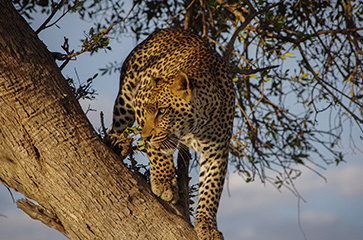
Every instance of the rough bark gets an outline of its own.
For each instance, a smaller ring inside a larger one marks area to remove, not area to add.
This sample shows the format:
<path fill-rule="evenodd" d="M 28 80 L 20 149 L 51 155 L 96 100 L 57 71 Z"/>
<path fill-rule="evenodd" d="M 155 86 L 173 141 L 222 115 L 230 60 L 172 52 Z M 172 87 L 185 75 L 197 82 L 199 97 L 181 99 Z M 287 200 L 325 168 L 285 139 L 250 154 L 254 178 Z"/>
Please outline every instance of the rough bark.
<path fill-rule="evenodd" d="M 9 0 L 0 0 L 0 182 L 34 200 L 48 211 L 42 211 L 31 205 L 23 204 L 26 209 L 34 212 L 35 218 L 50 218 L 53 223 L 71 239 L 198 239 L 192 226 L 177 215 L 175 209 L 153 195 L 145 182 L 122 164 L 117 155 L 104 145 L 95 132 L 81 109 L 47 49 L 21 16 L 16 11 Z"/>

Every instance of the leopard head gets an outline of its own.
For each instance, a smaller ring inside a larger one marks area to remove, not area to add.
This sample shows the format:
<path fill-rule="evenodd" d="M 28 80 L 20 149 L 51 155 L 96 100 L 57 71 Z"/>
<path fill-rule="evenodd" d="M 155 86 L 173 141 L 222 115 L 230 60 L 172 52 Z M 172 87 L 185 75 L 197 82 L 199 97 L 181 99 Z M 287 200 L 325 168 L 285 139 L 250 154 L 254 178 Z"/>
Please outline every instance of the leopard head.
<path fill-rule="evenodd" d="M 176 75 L 165 79 L 159 79 L 151 78 L 148 97 L 141 106 L 138 112 L 142 112 L 139 121 L 142 129 L 141 134 L 145 142 L 146 148 L 149 145 L 159 149 L 166 154 L 172 154 L 176 149 L 180 139 L 195 129 L 195 118 L 197 113 L 193 107 L 193 98 L 195 98 L 195 91 L 193 85 L 190 81 L 185 73 L 180 72 Z"/>

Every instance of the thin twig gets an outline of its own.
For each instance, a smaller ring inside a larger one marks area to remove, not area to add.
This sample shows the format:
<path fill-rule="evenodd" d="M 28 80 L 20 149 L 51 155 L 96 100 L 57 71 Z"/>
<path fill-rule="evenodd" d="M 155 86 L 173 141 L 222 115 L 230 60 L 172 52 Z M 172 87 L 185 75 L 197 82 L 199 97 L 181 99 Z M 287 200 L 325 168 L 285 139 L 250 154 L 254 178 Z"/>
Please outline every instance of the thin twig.
<path fill-rule="evenodd" d="M 59 22 L 71 9 L 72 8 L 69 9 L 62 14 L 59 18 L 49 25 L 45 26 L 44 29 L 51 27 Z"/>
<path fill-rule="evenodd" d="M 138 5 L 138 1 L 134 3 L 132 7 L 128 13 L 125 17 L 125 18 L 122 19 L 123 25 L 122 32 L 124 32 L 125 26 L 125 21 L 131 13 L 136 5 L 137 3 Z"/>
<path fill-rule="evenodd" d="M 3 182 L 4 185 L 7 189 L 8 190 L 13 201 L 14 204 L 15 202 L 15 200 L 13 195 L 9 186 L 4 183 Z"/>
<path fill-rule="evenodd" d="M 275 65 L 263 68 L 251 69 L 244 69 L 238 68 L 238 67 L 233 65 L 229 65 L 230 69 L 232 73 L 237 73 L 245 75 L 249 75 L 255 73 L 260 72 L 271 69 L 279 67 L 279 65 Z M 207 35 L 206 38 L 215 44 L 221 47 L 222 48 L 227 49 L 227 47 L 226 47 L 221 44 L 217 42 L 213 39 Z M 238 54 L 233 51 L 232 54 L 233 54 L 238 57 L 245 61 L 248 65 L 249 61 L 249 60 Z"/>
<path fill-rule="evenodd" d="M 312 38 L 312 37 L 316 37 L 320 35 L 327 34 L 346 34 L 353 33 L 358 31 L 363 30 L 363 27 L 359 28 L 342 29 L 324 30 L 318 31 L 312 34 L 307 37 L 298 38 L 294 38 L 286 37 L 284 36 L 271 33 L 264 33 L 269 37 L 274 38 L 297 44 L 300 43 L 304 42 Z M 251 26 L 251 29 L 257 32 L 262 31 L 263 31 Z"/>
<path fill-rule="evenodd" d="M 227 51 L 227 47 L 226 47 L 221 44 L 217 42 L 213 39 L 207 35 L 206 38 L 212 42 L 220 47 L 226 49 Z M 237 53 L 233 51 L 232 54 L 240 58 L 248 64 L 250 61 L 239 54 L 237 54 Z"/>
<path fill-rule="evenodd" d="M 49 27 L 50 26 L 46 26 L 51 20 L 59 9 L 64 5 L 64 0 L 61 0 L 52 11 L 48 18 L 44 21 L 42 25 L 37 29 L 35 33 L 38 34 L 43 30 Z M 63 14 L 62 16 L 63 18 L 65 14 Z M 57 22 L 61 19 L 59 19 L 55 22 Z M 68 13 L 69 9 L 68 11 L 65 12 Z"/>
<path fill-rule="evenodd" d="M 243 69 L 239 68 L 236 66 L 230 66 L 230 69 L 232 73 L 237 73 L 245 75 L 248 75 L 253 74 L 258 72 L 262 72 L 266 70 L 268 70 L 279 67 L 281 65 L 273 65 L 275 66 L 264 67 L 266 68 L 249 69 Z"/>
<path fill-rule="evenodd" d="M 201 8 L 202 13 L 203 29 L 202 38 L 203 38 L 208 35 L 206 33 L 206 28 L 205 13 L 205 0 L 200 0 L 200 4 L 202 9 Z"/>
<path fill-rule="evenodd" d="M 252 20 L 254 18 L 258 15 L 269 11 L 272 7 L 273 8 L 283 2 L 283 0 L 280 0 L 279 2 L 265 8 L 260 11 L 257 12 L 249 1 L 243 1 L 251 8 L 249 13 L 245 19 L 245 21 L 236 29 L 229 42 L 227 45 L 227 50 L 224 55 L 224 60 L 228 62 L 233 51 L 235 41 L 240 32 L 247 27 Z"/>
<path fill-rule="evenodd" d="M 261 97 L 258 101 L 254 106 L 251 111 L 250 114 L 251 115 L 262 100 L 264 97 L 264 92 L 263 85 L 264 87 L 264 83 L 263 80 L 261 84 L 260 88 L 261 86 L 261 92 L 260 90 L 261 96 Z"/>
<path fill-rule="evenodd" d="M 241 151 L 235 148 L 237 147 L 233 146 L 233 144 L 230 144 L 230 147 L 235 151 L 241 155 L 247 158 L 249 162 L 253 164 L 252 160 L 249 157 L 243 150 Z M 249 151 L 243 144 L 234 137 L 230 138 L 233 140 L 237 143 L 243 147 L 245 147 L 245 149 Z"/>
<path fill-rule="evenodd" d="M 256 15 L 256 13 L 254 13 L 248 15 L 245 22 L 244 22 L 236 29 L 227 45 L 227 49 L 224 55 L 223 59 L 227 62 L 228 62 L 233 51 L 235 41 L 237 37 L 242 30 L 246 28 L 246 27 L 252 20 Z"/>
<path fill-rule="evenodd" d="M 236 104 L 237 106 L 240 110 L 246 119 L 252 130 L 253 128 L 254 130 L 254 128 L 249 119 L 249 118 L 241 106 L 237 103 Z"/>
<path fill-rule="evenodd" d="M 100 113 L 101 126 L 102 130 L 102 131 L 105 137 L 107 134 L 107 133 L 104 123 L 104 114 L 102 110 Z"/>
<path fill-rule="evenodd" d="M 186 8 L 181 11 L 176 15 L 169 19 L 164 25 L 166 25 L 172 20 L 177 17 L 185 11 L 187 11 L 192 5 L 195 1 L 196 0 L 193 0 Z"/>

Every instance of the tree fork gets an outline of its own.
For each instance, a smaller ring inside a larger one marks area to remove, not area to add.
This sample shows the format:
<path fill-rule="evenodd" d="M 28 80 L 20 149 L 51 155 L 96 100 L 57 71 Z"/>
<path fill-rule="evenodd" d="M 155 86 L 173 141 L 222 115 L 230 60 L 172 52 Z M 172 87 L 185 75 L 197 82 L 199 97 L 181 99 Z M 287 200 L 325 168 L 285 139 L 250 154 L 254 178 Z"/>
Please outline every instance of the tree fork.
<path fill-rule="evenodd" d="M 72 239 L 154 239 L 181 239 L 198 239 L 192 226 L 177 215 L 174 207 L 157 198 L 151 193 L 150 188 L 143 180 L 124 166 L 116 154 L 104 145 L 91 126 L 49 52 L 23 18 L 17 13 L 10 0 L 0 0 L 0 182 L 34 200 L 50 213 L 47 217 L 52 218 L 58 227 L 63 227 L 66 235 Z"/>

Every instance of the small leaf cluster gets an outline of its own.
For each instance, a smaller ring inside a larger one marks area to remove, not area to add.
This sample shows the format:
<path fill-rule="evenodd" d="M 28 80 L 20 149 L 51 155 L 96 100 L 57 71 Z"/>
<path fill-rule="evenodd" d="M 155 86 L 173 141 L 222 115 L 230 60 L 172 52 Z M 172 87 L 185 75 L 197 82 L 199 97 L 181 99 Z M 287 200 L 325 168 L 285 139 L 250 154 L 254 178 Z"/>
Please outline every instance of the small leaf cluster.
<path fill-rule="evenodd" d="M 86 82 L 81 82 L 77 73 L 77 81 L 75 82 L 73 78 L 68 78 L 66 79 L 74 94 L 77 100 L 85 100 L 83 99 L 93 100 L 97 94 L 96 90 L 92 87 L 92 84 L 94 80 L 98 75 L 99 74 L 96 74 L 92 77 L 87 79 Z"/>
<path fill-rule="evenodd" d="M 91 28 L 88 33 L 85 33 L 85 39 L 81 40 L 82 42 L 82 48 L 86 51 L 90 52 L 92 54 L 91 55 L 96 52 L 98 52 L 99 49 L 104 49 L 111 50 L 111 48 L 109 45 L 109 37 L 105 36 L 107 30 L 105 29 L 102 30 L 102 31 L 95 33 L 95 29 L 93 28 Z"/>

